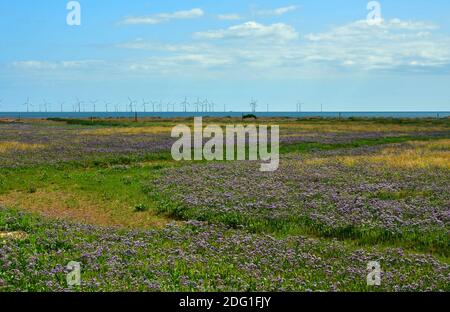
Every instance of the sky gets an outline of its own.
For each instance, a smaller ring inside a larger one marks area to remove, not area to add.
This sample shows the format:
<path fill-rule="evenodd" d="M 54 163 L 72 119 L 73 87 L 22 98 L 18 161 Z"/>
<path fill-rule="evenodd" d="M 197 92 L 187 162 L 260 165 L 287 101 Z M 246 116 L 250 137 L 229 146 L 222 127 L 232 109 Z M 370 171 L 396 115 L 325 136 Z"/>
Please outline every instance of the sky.
<path fill-rule="evenodd" d="M 28 97 L 30 111 L 43 110 L 46 104 L 48 111 L 72 111 L 78 97 L 83 103 L 84 110 L 92 111 L 95 102 L 97 111 L 115 107 L 122 111 L 127 110 L 129 96 L 141 108 L 143 102 L 158 101 L 174 103 L 178 111 L 182 109 L 181 102 L 186 98 L 190 103 L 205 99 L 215 104 L 215 111 L 249 111 L 251 98 L 257 100 L 257 111 L 296 111 L 298 102 L 305 111 L 347 111 L 450 111 L 450 0 L 383 0 L 368 8 L 369 1 L 359 0 L 249 1 L 241 0 L 214 1 L 80 0 L 80 25 L 68 25 L 67 18 L 77 16 L 66 0 L 0 0 L 0 111 L 25 111 Z"/>

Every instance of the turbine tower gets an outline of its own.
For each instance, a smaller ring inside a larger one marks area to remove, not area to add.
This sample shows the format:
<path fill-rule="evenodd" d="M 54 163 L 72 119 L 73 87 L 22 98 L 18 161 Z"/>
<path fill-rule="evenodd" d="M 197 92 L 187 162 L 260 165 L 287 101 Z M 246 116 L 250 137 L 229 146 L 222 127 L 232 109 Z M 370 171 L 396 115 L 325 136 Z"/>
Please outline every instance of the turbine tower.
<path fill-rule="evenodd" d="M 110 102 L 106 101 L 104 101 L 105 106 L 105 110 L 108 114 L 108 108 L 109 104 L 112 104 Z"/>
<path fill-rule="evenodd" d="M 128 96 L 129 104 L 130 112 L 133 112 L 133 105 L 137 104 L 136 103 L 136 100 L 133 100 L 129 97 Z"/>
<path fill-rule="evenodd" d="M 78 111 L 80 114 L 81 110 L 81 104 L 85 102 L 82 101 L 81 102 L 77 96 L 76 101 L 76 107 L 74 108 L 78 108 Z"/>
<path fill-rule="evenodd" d="M 195 101 L 196 112 L 199 112 L 199 109 L 200 101 L 198 97 L 196 103 Z"/>
<path fill-rule="evenodd" d="M 146 102 L 145 99 L 142 99 L 143 112 L 146 113 L 146 105 L 149 104 L 150 104 L 150 102 Z"/>
<path fill-rule="evenodd" d="M 153 113 L 155 112 L 155 104 L 159 103 L 156 101 L 151 101 Z"/>
<path fill-rule="evenodd" d="M 60 112 L 62 113 L 63 112 L 63 108 L 64 102 L 60 102 Z"/>
<path fill-rule="evenodd" d="M 299 101 L 297 103 L 297 112 L 301 112 L 302 110 L 302 105 L 305 104 Z"/>
<path fill-rule="evenodd" d="M 50 103 L 45 100 L 47 99 L 43 99 L 43 103 L 45 112 L 47 113 L 48 111 L 48 107 Z"/>
<path fill-rule="evenodd" d="M 98 100 L 92 100 L 90 101 L 93 106 L 93 111 L 95 114 L 96 110 L 96 105 L 98 102 Z"/>
<path fill-rule="evenodd" d="M 187 97 L 185 97 L 184 101 L 181 103 L 183 108 L 184 112 L 187 112 L 187 108 L 189 104 L 188 100 L 187 102 Z"/>
<path fill-rule="evenodd" d="M 256 112 L 257 103 L 258 101 L 253 99 L 253 97 L 250 103 L 250 107 L 251 105 L 252 112 Z"/>
<path fill-rule="evenodd" d="M 29 104 L 30 100 L 29 102 L 29 97 L 27 97 L 27 101 L 23 104 L 26 105 L 27 114 L 28 112 L 29 114 L 29 110 L 30 102 Z"/>
<path fill-rule="evenodd" d="M 208 107 L 209 103 L 207 98 L 205 98 L 205 100 L 203 102 L 203 108 L 204 106 L 203 110 L 204 112 L 208 112 Z"/>

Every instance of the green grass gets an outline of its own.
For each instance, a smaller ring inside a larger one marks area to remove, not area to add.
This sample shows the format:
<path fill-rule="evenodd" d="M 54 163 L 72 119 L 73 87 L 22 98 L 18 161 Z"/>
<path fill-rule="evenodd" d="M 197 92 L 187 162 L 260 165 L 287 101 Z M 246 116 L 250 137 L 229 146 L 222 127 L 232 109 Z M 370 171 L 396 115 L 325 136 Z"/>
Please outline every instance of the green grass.
<path fill-rule="evenodd" d="M 359 226 L 331 227 L 305 216 L 292 216 L 280 218 L 267 218 L 263 216 L 253 216 L 230 212 L 224 213 L 206 212 L 195 207 L 187 207 L 181 202 L 175 202 L 162 194 L 149 192 L 151 199 L 158 204 L 157 209 L 159 213 L 178 220 L 191 220 L 206 221 L 226 225 L 232 228 L 239 229 L 243 228 L 253 233 L 262 234 L 270 234 L 280 238 L 296 235 L 302 235 L 351 241 L 355 245 L 369 247 L 367 246 L 401 247 L 413 252 L 428 253 L 438 256 L 450 263 L 449 235 L 445 230 L 423 231 L 418 227 L 396 234 L 382 228 L 369 228 Z M 405 193 L 400 196 L 411 195 Z"/>
<path fill-rule="evenodd" d="M 303 216 L 279 219 L 250 217 L 234 213 L 219 214 L 198 212 L 194 207 L 185 207 L 150 188 L 151 182 L 161 177 L 167 167 L 190 165 L 194 162 L 173 162 L 170 151 L 140 155 L 123 155 L 95 156 L 80 160 L 50 165 L 39 165 L 15 168 L 0 168 L 0 199 L 14 197 L 27 199 L 20 203 L 28 207 L 12 207 L 34 212 L 34 201 L 43 199 L 62 203 L 54 215 L 69 213 L 84 204 L 91 223 L 102 226 L 116 225 L 122 227 L 152 229 L 174 220 L 199 220 L 227 226 L 226 234 L 241 233 L 263 237 L 268 233 L 278 239 L 300 236 L 319 238 L 324 246 L 336 240 L 352 250 L 363 249 L 405 248 L 408 252 L 432 254 L 444 263 L 450 263 L 450 251 L 448 243 L 448 234 L 441 231 L 421 231 L 415 228 L 401 234 L 393 234 L 382 229 L 355 227 L 332 228 Z M 23 260 L 34 252 L 45 258 L 55 250 L 62 250 L 71 257 L 62 259 L 52 255 L 50 261 L 62 263 L 78 255 L 76 250 L 62 238 L 52 245 L 46 242 L 46 236 L 53 225 L 52 221 L 25 214 L 15 217 L 13 212 L 1 211 L 0 216 L 0 229 L 6 231 L 20 230 L 31 234 L 27 242 L 21 242 Z M 193 290 L 180 284 L 180 277 L 187 276 L 195 280 L 209 280 L 212 274 L 222 275 L 224 280 L 235 282 L 241 275 L 248 279 L 248 290 L 255 290 L 257 281 L 245 275 L 245 271 L 239 271 L 230 264 L 230 259 L 224 256 L 216 263 L 211 261 L 209 272 L 200 264 L 192 265 L 188 262 L 175 262 L 172 266 L 164 264 L 164 270 L 170 275 L 170 279 L 164 281 L 163 290 Z M 440 139 L 441 137 L 401 136 L 371 139 L 358 139 L 348 143 L 327 144 L 310 142 L 280 146 L 280 153 L 309 153 L 319 150 L 332 150 Z M 448 119 L 415 120 L 411 119 L 348 119 L 336 120 L 314 119 L 287 120 L 286 122 L 304 122 L 321 124 L 370 122 L 377 124 L 392 124 L 428 126 L 449 126 Z M 126 127 L 160 125 L 168 126 L 173 123 L 161 121 L 134 121 L 67 119 L 51 119 L 71 126 Z M 433 195 L 423 191 L 406 189 L 398 192 L 381 191 L 367 196 L 384 200 L 398 200 Z M 181 248 L 178 244 L 187 250 L 192 242 L 175 242 L 161 234 L 161 238 L 152 245 L 157 251 Z M 21 285 L 23 290 L 46 290 L 44 286 L 37 286 L 37 280 Z M 348 284 L 346 290 L 368 290 L 364 284 Z M 311 272 L 299 266 L 295 268 L 295 275 L 308 276 Z M 79 239 L 93 241 L 98 237 L 82 232 Z M 325 275 L 318 274 L 314 278 L 317 283 L 326 279 Z M 57 195 L 71 194 L 71 198 L 64 200 Z M 139 254 L 138 261 L 146 262 L 145 254 Z M 339 254 L 332 254 L 330 258 L 343 260 Z M 106 265 L 100 258 L 98 264 L 106 271 Z M 327 257 L 319 247 L 316 253 Z M 92 271 L 87 276 L 97 276 L 98 272 Z M 216 290 L 217 285 L 210 285 L 209 290 Z M 160 255 L 156 260 L 165 259 L 165 255 Z M 129 258 L 128 262 L 133 263 L 137 259 Z M 264 280 L 265 285 L 270 289 L 270 283 Z M 292 268 L 284 264 L 287 271 Z M 13 276 L 6 279 L 13 281 Z"/>
<path fill-rule="evenodd" d="M 54 203 L 59 211 L 55 211 L 55 215 L 69 212 L 76 207 L 89 209 L 88 204 L 92 201 L 92 210 L 85 213 L 88 215 L 92 213 L 89 220 L 102 226 L 103 218 L 98 219 L 98 214 L 104 213 L 112 223 L 129 227 L 135 225 L 141 227 L 151 226 L 163 220 L 155 214 L 155 204 L 146 194 L 143 190 L 143 185 L 156 178 L 162 168 L 179 165 L 173 162 L 158 161 L 139 165 L 103 167 L 105 168 L 91 167 L 87 168 L 68 166 L 61 168 L 46 166 L 11 169 L 0 169 L 0 197 L 22 199 L 22 207 L 29 211 L 35 209 L 34 200 L 35 196 L 39 196 L 39 200 L 51 200 L 60 193 L 62 198 L 55 198 Z M 145 219 L 135 213 L 140 212 L 145 213 Z M 65 194 L 70 194 L 69 199 L 63 198 Z"/>
<path fill-rule="evenodd" d="M 397 137 L 387 137 L 383 138 L 363 139 L 357 139 L 351 142 L 347 143 L 325 144 L 323 143 L 309 142 L 294 144 L 280 145 L 280 153 L 283 154 L 296 152 L 300 153 L 304 153 L 316 150 L 332 150 L 348 148 L 355 148 L 369 146 L 384 145 L 389 144 L 402 143 L 410 141 L 428 141 L 442 139 L 448 136 L 444 137 L 402 136 Z"/>

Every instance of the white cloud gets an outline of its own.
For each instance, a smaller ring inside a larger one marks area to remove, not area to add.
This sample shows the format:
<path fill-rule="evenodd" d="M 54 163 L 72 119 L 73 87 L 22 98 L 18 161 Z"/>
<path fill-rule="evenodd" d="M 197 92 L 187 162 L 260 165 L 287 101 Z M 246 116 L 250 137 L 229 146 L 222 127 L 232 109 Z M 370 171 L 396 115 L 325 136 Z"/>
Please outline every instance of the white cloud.
<path fill-rule="evenodd" d="M 310 57 L 314 56 L 336 66 L 349 66 L 365 70 L 381 69 L 390 70 L 401 68 L 405 69 L 412 66 L 430 67 L 450 65 L 450 37 L 441 37 L 430 32 L 438 28 L 435 25 L 423 22 L 403 21 L 396 18 L 388 21 L 384 21 L 379 25 L 370 25 L 364 20 L 358 21 L 334 28 L 326 32 L 305 35 L 307 41 L 304 47 L 305 54 Z"/>
<path fill-rule="evenodd" d="M 140 39 L 120 44 L 115 47 L 145 51 L 146 57 L 135 59 L 126 59 L 113 62 L 89 61 L 71 61 L 55 62 L 25 61 L 13 63 L 16 69 L 32 69 L 40 75 L 56 73 L 78 72 L 90 77 L 129 77 L 134 75 L 148 77 L 172 76 L 177 75 L 191 77 L 219 77 L 223 78 L 240 77 L 294 78 L 336 76 L 348 74 L 391 71 L 397 74 L 407 74 L 421 72 L 450 74 L 450 36 L 437 33 L 437 26 L 423 22 L 403 21 L 396 19 L 383 22 L 380 26 L 369 26 L 366 21 L 357 21 L 331 28 L 324 32 L 306 34 L 300 38 L 295 29 L 285 24 L 262 25 L 254 22 L 250 22 L 220 30 L 215 30 L 197 33 L 193 36 L 198 40 L 182 43 L 162 43 L 147 41 Z"/>
<path fill-rule="evenodd" d="M 147 16 L 130 16 L 123 19 L 119 24 L 128 25 L 138 25 L 142 24 L 147 25 L 153 25 L 169 21 L 175 19 L 189 19 L 198 18 L 204 16 L 203 10 L 198 8 L 193 9 L 184 11 L 178 11 L 171 13 L 161 13 L 153 15 Z"/>
<path fill-rule="evenodd" d="M 26 70 L 47 70 L 70 69 L 78 69 L 89 68 L 90 66 L 97 65 L 103 63 L 103 61 L 97 60 L 91 60 L 69 61 L 63 61 L 55 62 L 32 60 L 25 61 L 21 61 L 13 62 L 12 65 L 13 67 Z"/>
<path fill-rule="evenodd" d="M 237 20 L 241 19 L 241 17 L 240 15 L 235 13 L 230 13 L 232 14 L 220 14 L 216 17 L 220 20 Z"/>
<path fill-rule="evenodd" d="M 275 16 L 280 16 L 286 14 L 286 13 L 294 11 L 298 9 L 298 6 L 294 5 L 292 5 L 290 6 L 280 7 L 275 9 L 267 10 L 260 10 L 256 11 L 256 15 Z"/>
<path fill-rule="evenodd" d="M 198 39 L 236 39 L 240 38 L 251 39 L 260 39 L 280 41 L 292 40 L 298 38 L 298 34 L 293 27 L 282 23 L 278 23 L 266 26 L 252 21 L 243 24 L 232 26 L 226 29 L 201 32 L 194 33 L 194 37 Z"/>
<path fill-rule="evenodd" d="M 168 44 L 157 42 L 146 41 L 142 39 L 137 39 L 131 42 L 127 42 L 116 45 L 116 47 L 120 48 L 138 50 L 158 51 L 171 52 L 182 52 L 191 53 L 200 51 L 205 49 L 208 47 L 204 44 L 199 43 L 195 44 Z"/>

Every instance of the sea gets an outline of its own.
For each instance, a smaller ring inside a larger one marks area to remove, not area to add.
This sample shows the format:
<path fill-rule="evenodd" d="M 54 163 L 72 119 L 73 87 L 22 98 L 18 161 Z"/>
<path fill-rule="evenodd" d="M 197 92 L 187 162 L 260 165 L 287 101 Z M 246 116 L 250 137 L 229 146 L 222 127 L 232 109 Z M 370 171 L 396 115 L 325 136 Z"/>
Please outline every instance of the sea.
<path fill-rule="evenodd" d="M 253 114 L 258 117 L 283 117 L 300 118 L 311 117 L 334 118 L 399 118 L 445 118 L 450 117 L 450 111 L 433 111 L 427 112 L 423 111 L 419 112 L 414 112 L 0 112 L 0 118 L 19 119 L 35 119 L 58 118 L 133 118 L 137 115 L 139 117 L 173 118 L 190 117 L 241 117 L 248 114 Z"/>

